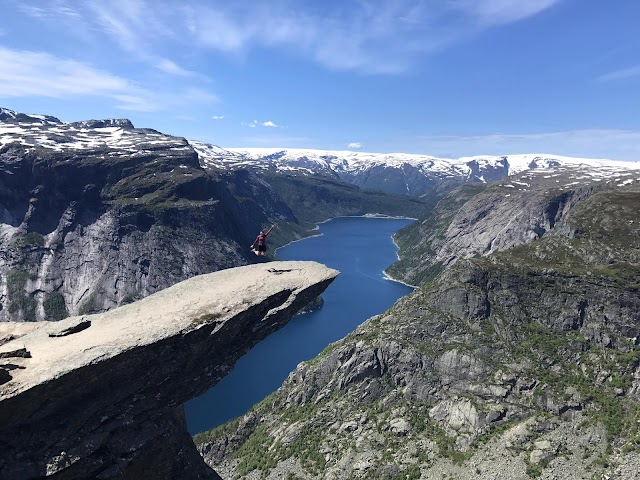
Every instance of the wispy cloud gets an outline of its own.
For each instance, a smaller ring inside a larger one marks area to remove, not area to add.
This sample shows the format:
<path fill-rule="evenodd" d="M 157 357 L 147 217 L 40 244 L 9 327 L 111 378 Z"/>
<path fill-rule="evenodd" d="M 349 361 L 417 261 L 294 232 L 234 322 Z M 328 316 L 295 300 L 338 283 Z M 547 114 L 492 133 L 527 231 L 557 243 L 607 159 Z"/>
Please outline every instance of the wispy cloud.
<path fill-rule="evenodd" d="M 640 130 L 592 129 L 581 129 L 564 131 L 520 134 L 499 134 L 460 136 L 456 135 L 421 136 L 419 144 L 420 148 L 424 153 L 440 156 L 455 157 L 473 155 L 498 155 L 524 153 L 543 153 L 592 158 L 607 158 L 619 160 L 627 160 L 640 161 Z"/>
<path fill-rule="evenodd" d="M 211 117 L 211 119 L 219 121 L 224 119 L 224 115 L 215 115 Z"/>
<path fill-rule="evenodd" d="M 155 102 L 151 101 L 149 97 L 124 94 L 116 94 L 112 96 L 117 102 L 116 107 L 122 110 L 144 112 L 153 112 L 159 110 L 159 105 Z"/>
<path fill-rule="evenodd" d="M 181 67 L 171 60 L 166 58 L 159 58 L 157 63 L 155 64 L 156 68 L 167 73 L 180 76 L 190 76 L 195 75 L 195 73 Z"/>
<path fill-rule="evenodd" d="M 78 61 L 59 57 L 47 53 L 10 49 L 0 47 L 0 98 L 25 97 L 29 96 L 59 98 L 69 98 L 83 96 L 98 96 L 113 99 L 118 109 L 147 112 L 164 110 L 192 104 L 215 103 L 219 100 L 215 94 L 199 88 L 189 87 L 176 91 L 163 91 L 146 89 L 127 79 Z"/>
<path fill-rule="evenodd" d="M 153 3 L 143 0 L 111 0 L 107 2 L 90 2 L 76 3 L 65 0 L 52 0 L 44 4 L 30 5 L 25 2 L 20 5 L 21 10 L 28 16 L 78 35 L 84 39 L 101 35 L 107 38 L 128 54 L 163 72 L 180 76 L 194 76 L 195 73 L 179 65 L 174 61 L 158 53 L 163 49 L 163 40 L 176 40 L 178 32 L 174 30 L 172 14 L 169 9 L 172 6 L 163 2 Z"/>
<path fill-rule="evenodd" d="M 264 121 L 263 123 L 262 121 L 262 126 L 267 127 L 274 128 L 278 128 L 278 125 L 271 121 Z"/>
<path fill-rule="evenodd" d="M 213 6 L 187 6 L 183 10 L 187 19 L 188 28 L 197 44 L 226 53 L 242 56 L 254 48 L 284 48 L 307 57 L 333 70 L 352 70 L 367 73 L 398 73 L 409 69 L 416 56 L 440 50 L 449 44 L 490 27 L 522 20 L 551 7 L 561 0 L 417 0 L 381 0 L 374 3 L 363 0 L 346 0 L 335 8 L 304 9 L 290 0 L 276 0 L 259 6 L 254 2 L 218 2 Z"/>
<path fill-rule="evenodd" d="M 90 95 L 111 94 L 137 90 L 134 86 L 126 79 L 92 67 L 74 60 L 60 58 L 46 53 L 8 49 L 0 46 L 0 97 L 40 96 L 53 97 L 62 97 L 68 95 Z"/>
<path fill-rule="evenodd" d="M 348 150 L 349 149 L 361 149 L 363 148 L 363 144 L 359 142 L 352 142 L 347 145 Z"/>
<path fill-rule="evenodd" d="M 607 82 L 610 81 L 625 80 L 631 78 L 640 77 L 640 65 L 618 70 L 602 75 L 596 79 L 599 81 Z"/>
<path fill-rule="evenodd" d="M 346 0 L 330 7 L 324 5 L 312 7 L 293 0 L 273 0 L 269 2 L 208 0 L 189 0 L 178 5 L 167 0 L 111 0 L 107 2 L 75 2 L 56 0 L 48 3 L 27 4 L 22 9 L 31 16 L 46 20 L 77 22 L 79 17 L 93 30 L 101 32 L 122 49 L 168 73 L 184 75 L 190 71 L 172 60 L 165 62 L 164 43 L 169 40 L 200 52 L 213 51 L 241 58 L 246 57 L 250 51 L 263 48 L 283 50 L 318 63 L 330 69 L 378 74 L 400 73 L 410 69 L 417 57 L 437 51 L 461 39 L 495 26 L 520 21 L 550 8 L 561 0 L 380 0 L 373 2 L 366 0 Z"/>
<path fill-rule="evenodd" d="M 555 4 L 559 3 L 559 0 L 528 0 L 524 1 L 520 0 L 455 0 L 450 4 L 455 8 L 472 18 L 474 22 L 481 26 L 489 26 L 512 23 L 537 14 L 551 7 Z"/>

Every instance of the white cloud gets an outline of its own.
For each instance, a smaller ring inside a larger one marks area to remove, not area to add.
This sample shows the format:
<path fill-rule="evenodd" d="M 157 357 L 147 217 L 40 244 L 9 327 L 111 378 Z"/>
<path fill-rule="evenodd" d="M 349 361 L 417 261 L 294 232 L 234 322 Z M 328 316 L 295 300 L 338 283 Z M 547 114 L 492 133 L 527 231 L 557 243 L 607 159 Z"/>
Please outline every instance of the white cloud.
<path fill-rule="evenodd" d="M 15 50 L 0 47 L 0 97 L 42 96 L 47 97 L 61 97 L 71 95 L 99 95 L 131 91 L 137 89 L 128 80 L 74 60 L 60 58 L 47 53 Z"/>
<path fill-rule="evenodd" d="M 561 0 L 528 0 L 524 1 L 520 0 L 453 0 L 452 5 L 469 16 L 477 23 L 482 26 L 487 26 L 512 23 L 537 14 L 557 4 Z"/>
<path fill-rule="evenodd" d="M 602 81 L 612 81 L 623 80 L 635 77 L 640 77 L 640 65 L 628 68 L 617 70 L 600 76 L 597 80 Z"/>
<path fill-rule="evenodd" d="M 424 136 L 420 138 L 419 148 L 426 153 L 438 156 L 499 155 L 525 153 L 541 153 L 590 158 L 607 158 L 617 160 L 627 160 L 640 161 L 640 130 L 590 129 L 521 134 L 497 134 L 464 136 L 452 135 Z"/>
<path fill-rule="evenodd" d="M 223 120 L 224 118 L 224 116 L 222 115 L 215 115 L 211 117 L 214 120 Z"/>
<path fill-rule="evenodd" d="M 185 23 L 196 44 L 225 53 L 242 56 L 255 48 L 283 48 L 297 52 L 333 70 L 352 70 L 367 73 L 397 73 L 407 70 L 417 56 L 440 50 L 447 45 L 492 26 L 519 21 L 551 7 L 561 0 L 380 0 L 374 3 L 361 0 L 348 0 L 331 9 L 304 9 L 290 0 L 275 0 L 266 5 L 253 2 L 217 2 L 215 6 L 183 7 Z"/>
<path fill-rule="evenodd" d="M 121 94 L 113 95 L 113 98 L 118 101 L 116 107 L 123 110 L 146 112 L 152 112 L 157 111 L 159 106 L 148 98 L 133 95 Z"/>
<path fill-rule="evenodd" d="M 161 58 L 156 64 L 156 68 L 164 72 L 180 76 L 191 76 L 195 74 L 195 73 L 185 69 L 181 67 L 171 60 L 166 58 Z"/>
<path fill-rule="evenodd" d="M 22 7 L 28 14 L 50 24 L 74 24 L 70 32 L 80 31 L 79 18 L 85 23 L 84 31 L 100 32 L 125 51 L 167 73 L 185 76 L 192 73 L 166 58 L 168 49 L 179 45 L 196 53 L 214 51 L 242 58 L 255 49 L 277 49 L 302 56 L 333 70 L 354 71 L 365 73 L 399 73 L 408 70 L 419 56 L 442 50 L 448 45 L 493 26 L 519 21 L 550 8 L 561 0 L 379 0 L 375 2 L 364 0 L 346 0 L 327 6 L 318 7 L 292 0 L 274 0 L 267 2 L 212 0 L 208 1 L 188 0 L 178 5 L 167 0 L 111 0 L 107 2 L 72 2 L 68 0 L 58 0 Z"/>
<path fill-rule="evenodd" d="M 251 128 L 255 128 L 259 126 L 270 128 L 277 128 L 280 126 L 271 121 L 262 121 L 254 120 L 251 122 L 241 122 L 241 125 L 247 127 Z"/>
<path fill-rule="evenodd" d="M 0 46 L 0 98 L 24 97 L 33 96 L 37 97 L 66 98 L 82 96 L 98 96 L 114 99 L 118 109 L 149 112 L 181 107 L 191 104 L 215 103 L 219 100 L 215 94 L 199 88 L 188 87 L 178 91 L 152 91 L 141 87 L 127 79 L 74 60 L 57 57 L 47 53 L 8 49 Z"/>
<path fill-rule="evenodd" d="M 361 149 L 363 148 L 363 144 L 359 142 L 352 142 L 347 145 L 348 150 L 349 149 Z"/>

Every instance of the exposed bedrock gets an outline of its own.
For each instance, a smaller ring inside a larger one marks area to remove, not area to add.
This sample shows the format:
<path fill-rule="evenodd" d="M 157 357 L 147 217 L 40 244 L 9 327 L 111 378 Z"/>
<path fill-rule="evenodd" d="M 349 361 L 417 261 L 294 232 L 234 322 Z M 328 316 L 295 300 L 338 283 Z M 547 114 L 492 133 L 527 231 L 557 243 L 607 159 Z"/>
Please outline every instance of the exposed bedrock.
<path fill-rule="evenodd" d="M 264 337 L 282 326 L 301 308 L 320 294 L 333 280 L 339 272 L 314 262 L 272 262 L 226 270 L 192 278 L 131 304 L 101 314 L 72 317 L 61 321 L 30 324 L 30 330 L 9 322 L 0 325 L 0 443 L 0 479 L 25 479 L 49 477 L 59 479 L 99 478 L 174 479 L 219 478 L 200 458 L 186 430 L 182 405 L 188 400 L 204 392 L 224 377 L 238 358 Z"/>

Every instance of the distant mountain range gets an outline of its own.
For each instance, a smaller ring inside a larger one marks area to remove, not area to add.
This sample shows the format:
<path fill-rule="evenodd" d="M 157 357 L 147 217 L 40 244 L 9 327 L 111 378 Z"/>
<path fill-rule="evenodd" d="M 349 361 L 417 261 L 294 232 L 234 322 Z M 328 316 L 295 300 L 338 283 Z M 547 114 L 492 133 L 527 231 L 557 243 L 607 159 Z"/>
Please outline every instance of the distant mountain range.
<path fill-rule="evenodd" d="M 426 155 L 399 153 L 372 153 L 328 150 L 240 148 L 224 149 L 214 145 L 190 141 L 200 158 L 201 164 L 206 168 L 235 169 L 246 168 L 301 175 L 330 175 L 364 188 L 375 189 L 390 193 L 422 196 L 445 185 L 479 182 L 490 183 L 510 177 L 516 178 L 520 174 L 543 175 L 557 175 L 557 180 L 566 184 L 585 181 L 591 182 L 619 178 L 623 181 L 640 176 L 640 162 L 628 162 L 600 159 L 579 158 L 551 155 L 531 154 L 463 157 L 456 159 L 439 158 Z"/>
<path fill-rule="evenodd" d="M 94 120 L 66 123 L 52 116 L 24 114 L 0 107 L 0 145 L 16 142 L 27 147 L 37 147 L 59 151 L 107 148 L 127 152 L 146 153 L 160 148 L 183 152 L 193 149 L 198 153 L 201 166 L 207 169 L 230 171 L 244 169 L 293 175 L 322 176 L 341 180 L 362 188 L 418 197 L 434 192 L 445 191 L 458 184 L 469 183 L 489 183 L 525 173 L 536 175 L 557 175 L 557 183 L 563 182 L 567 185 L 619 179 L 623 182 L 640 176 L 640 162 L 626 162 L 602 159 L 577 158 L 553 155 L 533 154 L 464 157 L 456 159 L 439 158 L 427 155 L 399 153 L 380 153 L 303 149 L 261 148 L 223 148 L 218 146 L 164 134 L 152 129 L 134 128 L 130 121 L 125 119 Z M 522 187 L 524 182 L 514 185 Z"/>

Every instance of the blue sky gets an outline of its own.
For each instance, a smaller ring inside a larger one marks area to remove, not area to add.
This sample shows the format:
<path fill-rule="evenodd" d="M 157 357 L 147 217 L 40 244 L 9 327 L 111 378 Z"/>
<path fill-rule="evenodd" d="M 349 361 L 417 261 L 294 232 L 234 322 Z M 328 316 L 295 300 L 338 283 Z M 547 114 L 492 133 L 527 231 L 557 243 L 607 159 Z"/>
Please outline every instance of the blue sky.
<path fill-rule="evenodd" d="M 483 154 L 544 153 L 640 161 L 640 1 L 626 0 L 302 0 L 100 0 L 0 0 L 0 106 L 23 112 L 51 114 L 67 121 L 113 117 L 131 119 L 135 125 L 228 147 L 279 147 L 421 153 L 452 157 Z"/>

